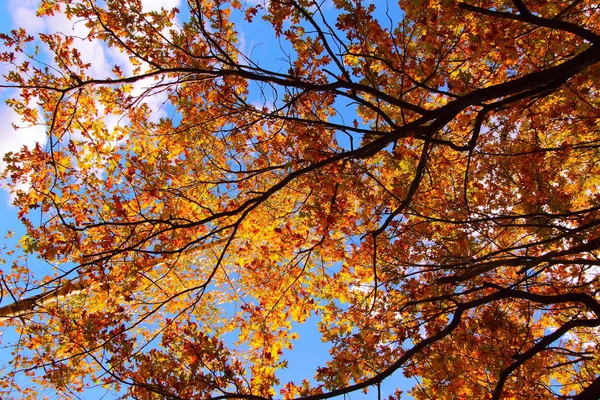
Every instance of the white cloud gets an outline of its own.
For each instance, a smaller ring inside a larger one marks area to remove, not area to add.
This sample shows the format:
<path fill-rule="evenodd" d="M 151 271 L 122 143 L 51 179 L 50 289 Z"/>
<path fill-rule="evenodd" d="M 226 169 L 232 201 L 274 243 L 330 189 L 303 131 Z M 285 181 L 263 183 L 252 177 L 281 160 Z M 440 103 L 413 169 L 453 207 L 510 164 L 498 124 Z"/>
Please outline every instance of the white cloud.
<path fill-rule="evenodd" d="M 142 7 L 145 12 L 152 11 L 160 11 L 161 7 L 167 9 L 171 9 L 179 6 L 181 0 L 142 0 Z"/>
<path fill-rule="evenodd" d="M 40 125 L 28 126 L 22 123 L 18 114 L 8 107 L 2 107 L 0 110 L 0 120 L 4 126 L 0 131 L 0 152 L 3 155 L 8 152 L 18 152 L 25 146 L 29 148 L 35 147 L 35 143 L 45 144 L 46 140 L 45 127 Z M 0 159 L 0 171 L 6 167 L 6 163 Z M 19 129 L 14 129 L 13 124 L 19 127 Z"/>
<path fill-rule="evenodd" d="M 44 31 L 45 23 L 42 19 L 36 17 L 36 12 L 39 1 L 35 0 L 12 0 L 8 3 L 7 8 L 11 16 L 13 23 L 13 27 L 19 26 L 24 28 L 28 33 L 39 33 Z"/>
<path fill-rule="evenodd" d="M 97 78 L 104 78 L 110 76 L 112 68 L 105 51 L 106 46 L 100 40 L 92 40 L 82 39 L 88 37 L 89 29 L 81 22 L 77 23 L 67 18 L 61 13 L 47 19 L 47 32 L 60 32 L 66 35 L 81 39 L 74 39 L 74 47 L 80 52 L 82 61 L 91 64 L 90 68 L 86 73 L 91 76 Z"/>
<path fill-rule="evenodd" d="M 147 104 L 149 110 L 153 110 L 150 116 L 150 121 L 157 122 L 162 118 L 168 116 L 164 107 L 169 95 L 164 91 L 155 94 L 151 92 L 147 96 L 144 92 L 155 83 L 152 77 L 135 82 L 133 86 L 132 95 L 135 96 L 145 95 L 142 102 Z M 163 83 L 167 82 L 166 78 Z M 168 79 L 172 81 L 174 79 Z"/>
<path fill-rule="evenodd" d="M 0 173 L 5 169 L 7 163 L 3 160 L 5 154 L 11 152 L 19 152 L 23 147 L 34 148 L 38 142 L 42 147 L 46 142 L 45 126 L 39 125 L 28 126 L 22 123 L 20 116 L 7 106 L 0 107 Z M 16 186 L 16 190 L 27 190 L 27 184 L 20 184 Z M 12 196 L 8 198 L 9 202 L 13 201 Z M 18 125 L 19 129 L 14 128 Z M 3 190 L 5 188 L 0 186 Z"/>
<path fill-rule="evenodd" d="M 59 13 L 47 18 L 36 18 L 36 10 L 39 4 L 39 0 L 10 0 L 6 7 L 12 20 L 12 27 L 23 27 L 31 34 L 60 32 L 66 35 L 75 37 L 74 45 L 81 54 L 82 61 L 91 64 L 87 74 L 95 78 L 102 79 L 112 75 L 111 71 L 114 65 L 119 65 L 125 74 L 131 74 L 133 67 L 127 55 L 114 48 L 108 48 L 102 41 L 86 39 L 90 30 L 80 21 L 68 20 L 65 16 Z M 36 142 L 43 145 L 46 141 L 45 126 L 39 125 L 14 130 L 13 125 L 23 126 L 19 116 L 11 109 L 5 106 L 0 108 L 0 159 L 8 152 L 17 152 L 25 146 L 30 147 L 35 146 Z M 165 93 L 154 94 L 142 99 L 154 111 L 151 119 L 156 120 L 166 115 L 163 104 L 167 98 Z M 142 0 L 142 6 L 144 11 L 160 10 L 161 8 L 170 9 L 180 6 L 181 0 Z M 117 125 L 123 125 L 128 123 L 127 119 L 117 115 L 108 115 L 104 117 L 107 128 L 112 131 Z M 151 79 L 138 82 L 134 85 L 133 95 L 139 95 L 155 82 Z M 0 160 L 0 171 L 5 169 L 6 163 Z M 97 104 L 99 114 L 103 115 L 103 107 Z M 2 66 L 2 72 L 6 72 L 6 66 Z M 7 98 L 7 93 L 3 93 L 3 98 Z M 15 93 L 8 93 L 9 97 Z"/>
<path fill-rule="evenodd" d="M 592 266 L 590 267 L 585 269 L 584 276 L 584 278 L 586 282 L 587 283 L 591 282 L 596 279 L 600 276 L 600 267 L 598 266 Z"/>

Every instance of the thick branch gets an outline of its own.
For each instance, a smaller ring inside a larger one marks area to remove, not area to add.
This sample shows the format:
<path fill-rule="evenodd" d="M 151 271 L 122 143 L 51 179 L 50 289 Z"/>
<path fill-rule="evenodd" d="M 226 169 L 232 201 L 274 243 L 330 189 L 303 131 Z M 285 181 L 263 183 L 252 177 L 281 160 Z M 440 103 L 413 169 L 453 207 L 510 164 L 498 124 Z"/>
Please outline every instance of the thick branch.
<path fill-rule="evenodd" d="M 82 279 L 75 283 L 69 282 L 55 289 L 30 297 L 17 301 L 17 302 L 0 307 L 0 319 L 5 318 L 12 318 L 21 317 L 34 312 L 34 308 L 44 307 L 52 303 L 57 303 L 68 297 L 70 297 L 88 290 L 90 286 L 90 282 L 86 279 Z"/>
<path fill-rule="evenodd" d="M 458 326 L 461 320 L 462 316 L 466 311 L 483 305 L 510 298 L 517 298 L 526 299 L 535 302 L 545 304 L 566 303 L 573 302 L 586 304 L 595 314 L 600 316 L 600 304 L 588 295 L 577 293 L 573 293 L 564 295 L 548 296 L 534 294 L 517 290 L 499 288 L 498 292 L 462 304 L 458 304 L 454 313 L 452 319 L 448 325 L 438 333 L 427 338 L 418 343 L 406 352 L 387 368 L 373 377 L 362 382 L 326 393 L 298 398 L 297 400 L 318 400 L 331 398 L 366 388 L 378 384 L 390 376 L 403 365 L 414 356 L 429 346 L 441 340 L 452 333 Z M 598 325 L 598 319 L 592 321 L 582 322 L 583 326 Z M 581 397 L 581 399 L 587 399 L 591 397 Z M 587 393 L 585 389 L 581 394 Z M 593 385 L 598 386 L 595 381 Z"/>
<path fill-rule="evenodd" d="M 574 397 L 573 396 L 573 400 L 598 400 L 598 393 L 600 393 L 600 376 L 597 376 L 595 380 L 581 392 Z"/>
<path fill-rule="evenodd" d="M 530 359 L 547 348 L 550 344 L 559 339 L 569 331 L 576 327 L 596 327 L 600 325 L 600 319 L 597 318 L 592 320 L 582 319 L 576 319 L 568 321 L 553 332 L 543 337 L 533 346 L 525 352 L 515 357 L 515 361 L 501 372 L 495 389 L 492 396 L 492 400 L 497 400 L 501 398 L 503 388 L 510 374 L 519 368 L 523 364 Z"/>
<path fill-rule="evenodd" d="M 442 284 L 445 283 L 455 283 L 464 282 L 490 271 L 496 268 L 500 267 L 523 266 L 530 269 L 542 263 L 554 260 L 560 261 L 560 257 L 581 253 L 589 252 L 600 248 L 600 238 L 596 238 L 585 243 L 560 251 L 551 251 L 537 257 L 519 257 L 507 259 L 501 259 L 477 264 L 473 262 L 473 267 L 463 274 L 458 274 L 439 278 L 437 282 Z M 572 236 L 572 232 L 568 235 L 562 236 Z"/>
<path fill-rule="evenodd" d="M 524 22 L 543 27 L 569 32 L 582 38 L 593 44 L 598 45 L 600 44 L 600 36 L 586 29 L 571 23 L 557 19 L 549 19 L 536 16 L 530 13 L 525 6 L 519 7 L 518 3 L 523 4 L 519 1 L 515 1 L 521 14 L 515 14 L 491 10 L 464 3 L 459 3 L 460 8 L 473 12 L 497 18 L 509 19 Z M 521 12 L 522 9 L 527 12 Z"/>

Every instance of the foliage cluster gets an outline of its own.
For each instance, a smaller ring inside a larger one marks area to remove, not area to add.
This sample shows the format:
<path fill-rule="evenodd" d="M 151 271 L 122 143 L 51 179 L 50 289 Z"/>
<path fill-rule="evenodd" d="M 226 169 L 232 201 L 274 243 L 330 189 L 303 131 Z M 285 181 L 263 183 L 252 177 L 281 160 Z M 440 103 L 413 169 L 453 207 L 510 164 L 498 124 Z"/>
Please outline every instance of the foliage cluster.
<path fill-rule="evenodd" d="M 57 31 L 34 36 L 22 29 L 0 35 L 6 47 L 0 59 L 11 66 L 1 87 L 20 91 L 8 104 L 28 123 L 47 127 L 47 144 L 5 155 L 4 183 L 12 187 L 19 214 L 28 231 L 20 246 L 54 266 L 52 273 L 41 277 L 20 261 L 2 273 L 1 325 L 14 327 L 20 335 L 13 362 L 0 384 L 1 396 L 17 393 L 34 398 L 37 394 L 17 386 L 19 373 L 65 396 L 99 384 L 136 399 L 329 398 L 377 385 L 397 371 L 419 380 L 410 393 L 417 399 L 590 398 L 600 390 L 598 273 L 600 240 L 600 11 L 596 0 L 400 0 L 397 4 L 349 0 L 275 0 L 258 4 L 221 0 L 188 0 L 185 10 L 142 11 L 140 0 L 39 0 L 39 18 L 60 14 L 88 29 L 85 39 Z M 277 372 L 286 366 L 285 351 L 293 351 L 298 325 L 317 318 L 320 338 L 330 345 L 330 359 L 305 381 L 279 382 Z M 125 56 L 102 77 L 79 50 L 83 41 L 97 41 Z M 237 32 L 243 20 L 247 26 L 267 26 L 280 43 L 267 50 L 271 61 L 255 56 L 243 46 L 251 32 Z M 168 114 L 158 118 L 148 101 L 162 98 Z"/>

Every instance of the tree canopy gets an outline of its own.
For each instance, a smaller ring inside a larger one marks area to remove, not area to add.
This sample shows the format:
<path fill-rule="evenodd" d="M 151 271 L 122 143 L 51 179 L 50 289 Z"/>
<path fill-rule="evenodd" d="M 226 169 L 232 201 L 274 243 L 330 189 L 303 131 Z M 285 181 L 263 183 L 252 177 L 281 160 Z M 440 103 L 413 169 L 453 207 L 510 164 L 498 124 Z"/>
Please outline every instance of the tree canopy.
<path fill-rule="evenodd" d="M 418 379 L 410 394 L 417 399 L 593 398 L 600 389 L 600 281 L 600 12 L 597 0 L 402 0 L 396 2 L 285 0 L 281 1 L 191 0 L 179 8 L 144 11 L 139 0 L 39 0 L 39 19 L 60 15 L 70 22 L 61 30 L 31 34 L 24 28 L 4 33 L 1 59 L 7 68 L 1 86 L 12 98 L 6 102 L 28 124 L 45 126 L 48 142 L 6 154 L 3 178 L 27 231 L 14 251 L 35 255 L 51 266 L 42 274 L 21 257 L 2 267 L 0 324 L 17 332 L 12 365 L 4 367 L 0 396 L 38 397 L 37 388 L 52 388 L 63 398 L 100 384 L 129 399 L 170 399 L 323 399 L 377 386 L 396 372 Z M 305 321 L 317 321 L 314 334 L 330 346 L 329 360 L 314 371 L 295 371 L 298 381 L 280 382 L 279 375 Z M 82 43 L 98 43 L 118 60 L 104 71 L 82 53 Z M 267 50 L 259 48 L 265 28 L 274 39 Z M 17 376 L 27 374 L 36 387 L 19 387 Z M 84 36 L 73 34 L 71 25 L 86 31 Z"/>

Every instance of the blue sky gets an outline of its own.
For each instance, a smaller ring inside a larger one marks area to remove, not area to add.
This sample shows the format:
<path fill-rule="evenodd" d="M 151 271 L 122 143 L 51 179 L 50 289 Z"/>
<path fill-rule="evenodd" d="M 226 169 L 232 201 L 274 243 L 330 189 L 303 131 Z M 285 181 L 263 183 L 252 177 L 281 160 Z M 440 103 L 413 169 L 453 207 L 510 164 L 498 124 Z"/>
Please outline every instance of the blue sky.
<path fill-rule="evenodd" d="M 287 351 L 288 369 L 284 370 L 278 375 L 283 383 L 292 380 L 299 381 L 314 374 L 317 366 L 321 365 L 328 357 L 328 346 L 321 342 L 316 327 L 317 320 L 313 317 L 310 321 L 299 328 L 300 338 L 296 343 L 293 351 Z M 85 28 L 73 25 L 60 16 L 44 22 L 34 17 L 37 0 L 0 0 L 0 32 L 15 28 L 17 22 L 31 32 L 39 32 L 66 29 L 78 30 Z M 11 124 L 21 124 L 16 115 L 4 104 L 0 104 L 0 154 L 18 150 L 23 146 L 32 146 L 37 142 L 45 144 L 44 126 L 29 127 L 15 131 Z M 7 259 L 6 252 L 24 233 L 16 215 L 16 209 L 10 205 L 10 194 L 4 189 L 0 189 L 0 235 L 4 236 L 8 230 L 16 232 L 13 238 L 0 240 L 0 259 Z M 84 58 L 93 63 L 92 71 L 100 77 L 109 71 L 116 61 L 121 63 L 126 59 L 121 55 L 97 42 L 82 42 L 80 50 Z M 241 29 L 240 46 L 246 53 L 251 51 L 253 60 L 268 56 L 269 42 L 273 37 L 270 32 L 254 26 Z M 383 397 L 393 393 L 398 385 L 405 391 L 415 383 L 402 377 L 401 370 L 383 383 L 382 392 Z M 143 0 L 144 7 L 149 9 L 163 6 L 185 8 L 182 0 Z M 114 398 L 103 390 L 94 390 L 86 393 L 82 398 L 87 399 Z M 373 388 L 368 395 L 355 393 L 344 397 L 348 399 L 376 399 L 376 392 Z M 43 271 L 47 266 L 38 260 L 30 260 L 29 266 L 34 270 Z M 9 352 L 5 349 L 0 348 L 0 367 L 11 359 Z M 160 111 L 163 99 L 158 97 L 147 101 L 152 108 Z M 15 335 L 8 331 L 0 337 L 3 346 L 15 339 Z M 163 109 L 156 114 L 157 118 L 165 115 L 167 111 Z M 0 97 L 3 101 L 10 92 L 0 92 Z M 0 66 L 4 73 L 6 66 Z M 0 170 L 5 165 L 0 162 Z"/>

